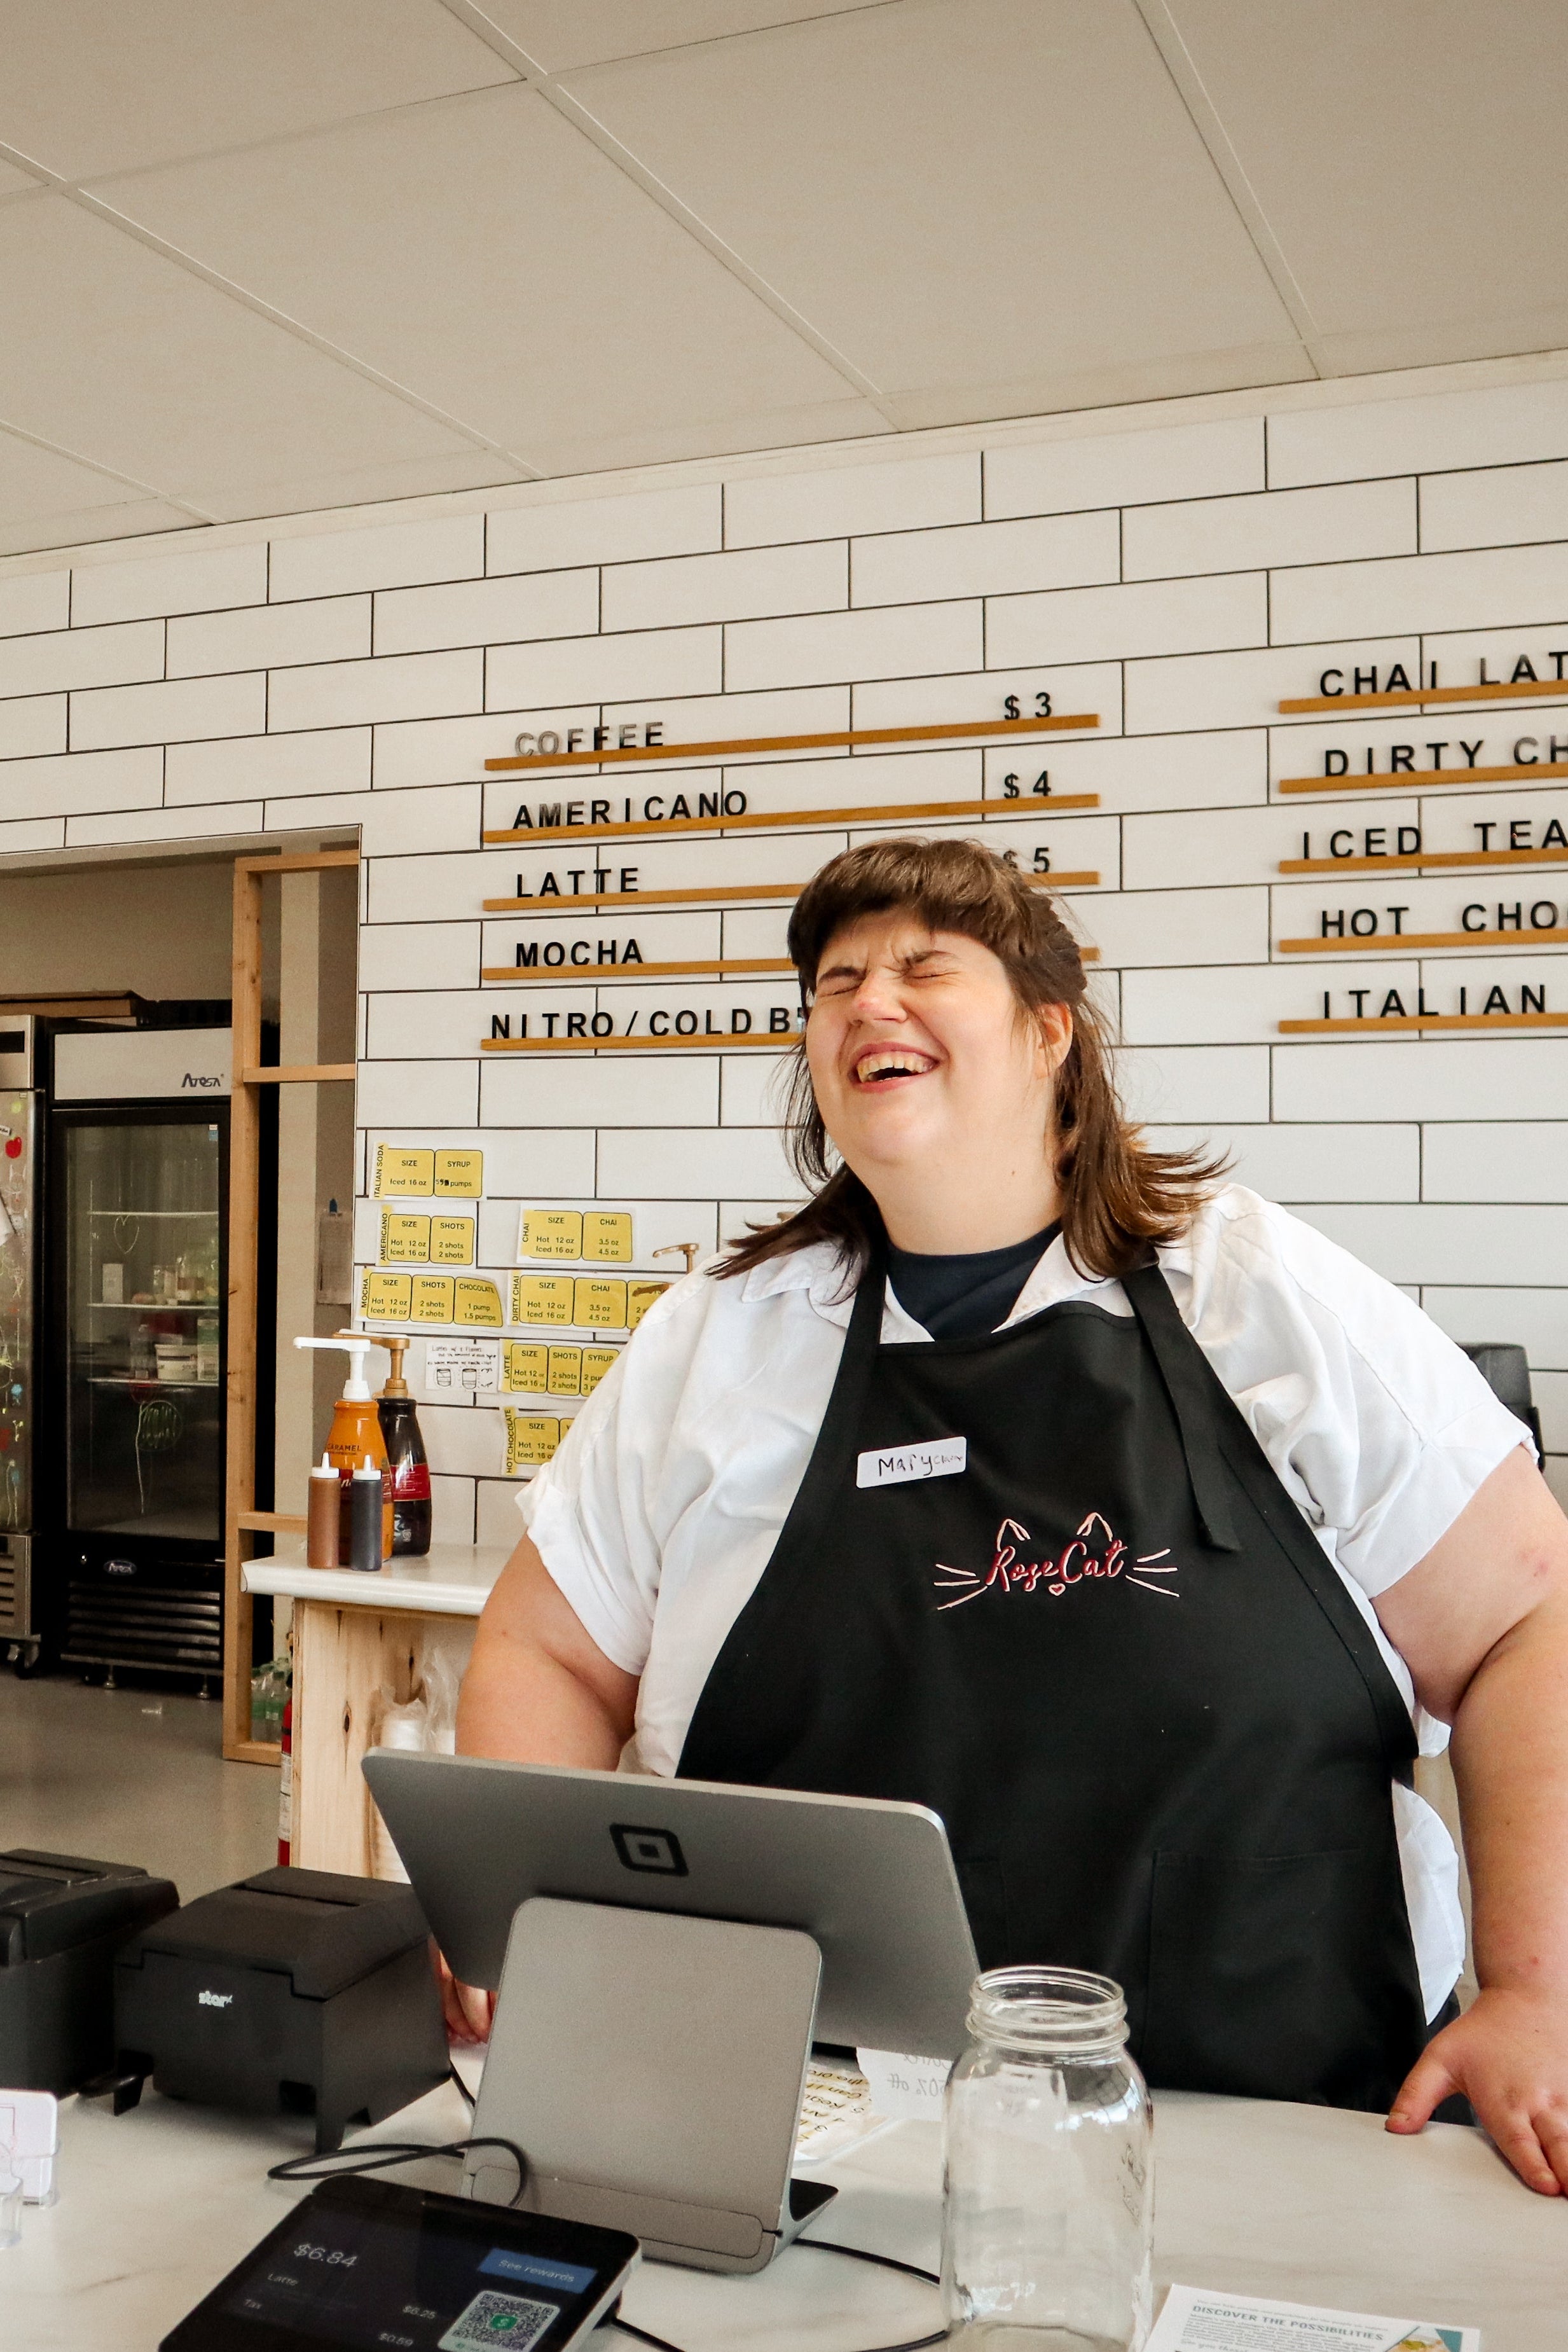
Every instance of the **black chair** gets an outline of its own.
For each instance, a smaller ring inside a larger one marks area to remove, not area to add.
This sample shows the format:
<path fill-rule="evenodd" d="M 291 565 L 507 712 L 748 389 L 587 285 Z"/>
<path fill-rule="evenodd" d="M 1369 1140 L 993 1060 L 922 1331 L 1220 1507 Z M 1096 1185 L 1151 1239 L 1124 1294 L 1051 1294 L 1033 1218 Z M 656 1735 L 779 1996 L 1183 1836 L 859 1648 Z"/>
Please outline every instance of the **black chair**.
<path fill-rule="evenodd" d="M 1461 1343 L 1465 1351 L 1499 1398 L 1531 1431 L 1539 1453 L 1544 1453 L 1538 1411 L 1533 1402 L 1528 1360 L 1525 1349 L 1519 1344 L 1500 1342 Z"/>

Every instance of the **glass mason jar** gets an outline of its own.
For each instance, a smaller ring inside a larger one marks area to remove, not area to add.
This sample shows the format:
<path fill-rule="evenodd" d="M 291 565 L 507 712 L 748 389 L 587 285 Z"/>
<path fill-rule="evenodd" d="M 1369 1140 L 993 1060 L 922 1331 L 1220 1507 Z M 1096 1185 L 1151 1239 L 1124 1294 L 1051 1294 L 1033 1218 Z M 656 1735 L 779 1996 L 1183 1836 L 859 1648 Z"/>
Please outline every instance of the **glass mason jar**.
<path fill-rule="evenodd" d="M 1075 1970 L 1019 1967 L 983 1973 L 975 1983 L 967 2025 L 972 2043 L 953 2068 L 946 2095 L 942 2284 L 946 2319 L 954 2343 L 985 2352 L 1140 2352 L 1150 2322 L 1153 2175 L 1150 2109 L 1144 2080 L 1125 2048 L 1125 2008 L 1121 1988 L 1109 1979 Z"/>

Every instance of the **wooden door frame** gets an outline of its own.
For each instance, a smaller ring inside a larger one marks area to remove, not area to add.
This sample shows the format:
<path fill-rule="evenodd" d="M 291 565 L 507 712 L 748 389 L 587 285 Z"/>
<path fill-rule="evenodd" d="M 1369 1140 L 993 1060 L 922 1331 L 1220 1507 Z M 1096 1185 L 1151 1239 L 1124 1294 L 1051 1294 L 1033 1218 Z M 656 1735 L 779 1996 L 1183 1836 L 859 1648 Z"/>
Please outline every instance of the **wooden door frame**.
<path fill-rule="evenodd" d="M 250 1684 L 254 1604 L 243 1586 L 243 1571 L 256 1534 L 303 1531 L 303 1517 L 256 1510 L 256 1468 L 261 1087 L 272 1085 L 354 1083 L 355 1064 L 267 1066 L 262 1064 L 262 888 L 267 876 L 359 867 L 358 848 L 241 856 L 235 861 L 234 881 L 226 1423 L 223 1736 L 225 1759 L 277 1765 L 279 1746 L 250 1738 Z"/>

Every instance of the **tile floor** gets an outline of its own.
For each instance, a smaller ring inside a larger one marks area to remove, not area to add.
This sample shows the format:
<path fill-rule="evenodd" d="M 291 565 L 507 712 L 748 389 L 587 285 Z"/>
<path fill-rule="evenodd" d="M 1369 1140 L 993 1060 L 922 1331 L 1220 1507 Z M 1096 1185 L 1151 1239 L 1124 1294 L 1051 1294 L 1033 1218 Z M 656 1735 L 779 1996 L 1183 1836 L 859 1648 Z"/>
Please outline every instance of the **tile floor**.
<path fill-rule="evenodd" d="M 17 1846 L 135 1864 L 173 1880 L 184 1900 L 270 1865 L 275 1859 L 279 1778 L 271 1769 L 221 1760 L 219 1706 L 168 1689 L 95 1689 L 61 1675 L 23 1683 L 0 1667 L 0 1849 Z"/>

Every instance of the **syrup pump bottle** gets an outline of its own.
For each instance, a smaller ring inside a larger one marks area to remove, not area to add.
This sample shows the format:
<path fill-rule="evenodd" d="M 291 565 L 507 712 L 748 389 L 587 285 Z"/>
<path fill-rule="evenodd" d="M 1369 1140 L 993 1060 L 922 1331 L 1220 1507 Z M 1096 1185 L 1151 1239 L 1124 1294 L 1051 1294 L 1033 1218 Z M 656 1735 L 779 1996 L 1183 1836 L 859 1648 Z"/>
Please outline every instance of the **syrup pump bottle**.
<path fill-rule="evenodd" d="M 331 1339 L 295 1338 L 296 1348 L 345 1352 L 350 1359 L 350 1373 L 336 1404 L 325 1456 L 340 1476 L 340 1562 L 347 1562 L 352 1555 L 350 1479 L 367 1457 L 382 1475 L 384 1497 L 382 1558 L 391 1558 L 393 1547 L 393 1515 L 391 1475 L 378 1412 L 365 1376 L 365 1358 L 371 1347 L 382 1343 L 364 1334 L 351 1332 Z"/>
<path fill-rule="evenodd" d="M 379 1340 L 392 1357 L 392 1370 L 377 1400 L 380 1423 L 392 1477 L 393 1517 L 392 1551 L 394 1556 L 424 1556 L 431 1550 L 433 1506 L 427 1457 L 415 1407 L 402 1373 L 409 1339 L 389 1334 Z"/>

